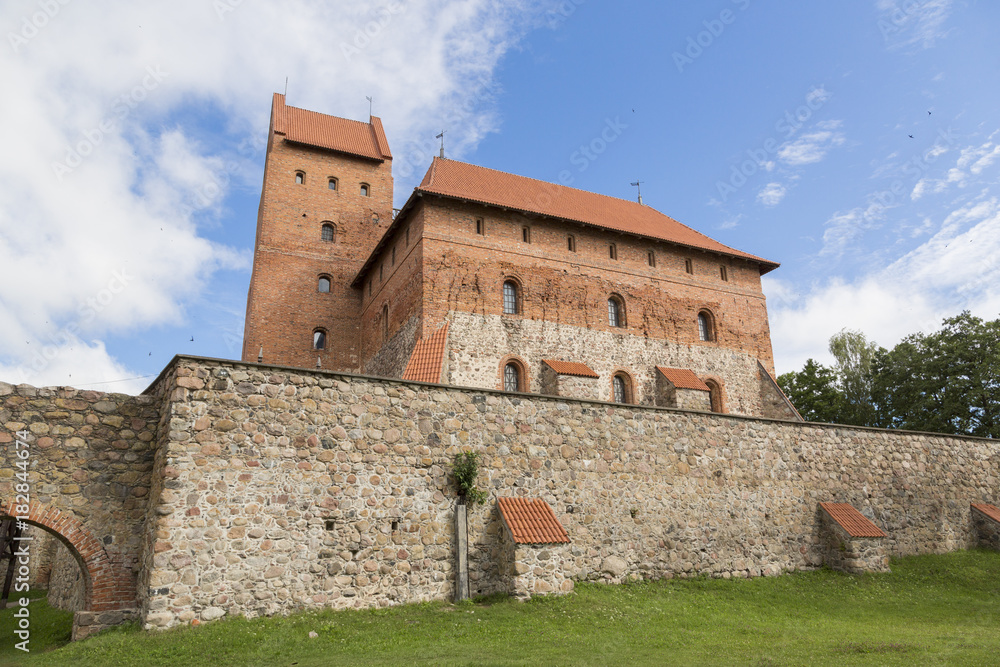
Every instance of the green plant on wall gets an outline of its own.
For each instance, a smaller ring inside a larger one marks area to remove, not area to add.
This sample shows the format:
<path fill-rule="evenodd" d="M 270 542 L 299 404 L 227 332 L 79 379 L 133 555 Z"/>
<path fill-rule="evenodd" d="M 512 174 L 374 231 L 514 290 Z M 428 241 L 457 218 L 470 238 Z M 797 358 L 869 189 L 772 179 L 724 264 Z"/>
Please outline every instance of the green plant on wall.
<path fill-rule="evenodd" d="M 458 454 L 455 459 L 453 471 L 457 486 L 460 499 L 469 504 L 475 505 L 485 503 L 489 495 L 475 486 L 475 482 L 478 475 L 479 459 L 480 455 L 476 452 L 469 451 Z"/>

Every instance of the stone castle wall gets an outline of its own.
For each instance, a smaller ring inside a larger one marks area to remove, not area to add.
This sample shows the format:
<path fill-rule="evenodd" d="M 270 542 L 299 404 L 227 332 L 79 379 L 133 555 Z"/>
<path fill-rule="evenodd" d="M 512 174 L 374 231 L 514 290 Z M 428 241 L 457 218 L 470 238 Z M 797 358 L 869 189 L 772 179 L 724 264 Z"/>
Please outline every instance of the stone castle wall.
<path fill-rule="evenodd" d="M 469 512 L 470 591 L 472 595 L 515 590 L 516 557 L 511 554 L 494 501 L 500 495 L 540 497 L 551 505 L 573 541 L 558 555 L 564 578 L 619 582 L 629 577 L 756 576 L 823 564 L 827 549 L 816 507 L 820 501 L 850 502 L 886 530 L 885 551 L 892 555 L 944 551 L 976 545 L 968 503 L 992 501 L 1000 476 L 1000 446 L 989 440 L 798 423 L 419 384 L 184 357 L 161 380 L 167 436 L 161 436 L 157 460 L 165 478 L 149 514 L 149 578 L 145 593 L 146 627 L 164 627 L 231 614 L 270 614 L 298 607 L 367 607 L 450 597 L 454 590 L 454 485 L 448 474 L 455 454 L 470 447 L 484 455 L 480 481 L 491 500 Z M 531 570 L 551 580 L 539 554 Z"/>

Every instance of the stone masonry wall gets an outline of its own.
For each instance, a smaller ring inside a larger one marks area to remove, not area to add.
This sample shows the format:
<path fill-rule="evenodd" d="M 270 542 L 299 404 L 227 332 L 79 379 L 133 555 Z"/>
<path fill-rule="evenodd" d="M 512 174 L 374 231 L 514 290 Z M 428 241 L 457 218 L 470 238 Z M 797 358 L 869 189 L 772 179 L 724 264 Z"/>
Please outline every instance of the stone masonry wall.
<path fill-rule="evenodd" d="M 611 376 L 618 371 L 625 371 L 632 377 L 634 400 L 639 405 L 654 405 L 657 400 L 657 365 L 690 369 L 702 379 L 712 378 L 725 388 L 726 402 L 724 412 L 758 416 L 762 409 L 757 359 L 741 352 L 709 345 L 690 345 L 570 325 L 498 315 L 479 315 L 455 311 L 450 314 L 451 323 L 448 334 L 449 370 L 448 383 L 460 386 L 496 389 L 502 387 L 499 371 L 501 360 L 512 354 L 521 357 L 529 366 L 529 393 L 542 393 L 542 359 L 553 358 L 584 363 L 601 376 L 598 385 L 601 400 L 612 400 Z M 620 366 L 617 361 L 631 359 L 632 365 Z"/>
<path fill-rule="evenodd" d="M 889 558 L 885 545 L 885 538 L 860 538 L 852 536 L 824 512 L 820 511 L 821 531 L 821 538 L 826 545 L 826 552 L 823 564 L 833 569 L 855 574 L 870 572 L 889 572 Z"/>
<path fill-rule="evenodd" d="M 48 605 L 62 610 L 75 612 L 85 609 L 85 587 L 82 573 L 74 555 L 58 540 L 54 540 L 55 546 L 48 589 Z"/>
<path fill-rule="evenodd" d="M 574 587 L 574 583 L 567 575 L 572 569 L 565 566 L 572 560 L 570 545 L 559 544 L 547 545 L 533 545 L 519 544 L 515 545 L 508 534 L 505 539 L 510 543 L 509 549 L 513 551 L 513 571 L 511 594 L 520 599 L 528 599 L 535 595 L 570 593 Z"/>
<path fill-rule="evenodd" d="M 164 378 L 170 438 L 161 444 L 165 479 L 152 511 L 147 627 L 164 627 L 231 614 L 270 614 L 298 607 L 368 607 L 450 597 L 454 590 L 454 485 L 448 473 L 457 452 L 472 448 L 484 456 L 479 485 L 490 493 L 488 504 L 469 511 L 470 594 L 512 590 L 511 574 L 495 498 L 512 494 L 541 498 L 551 505 L 572 539 L 561 562 L 567 579 L 606 581 L 696 575 L 748 577 L 823 564 L 827 552 L 816 510 L 819 501 L 850 502 L 889 533 L 884 545 L 889 555 L 944 551 L 976 545 L 968 503 L 991 502 L 1000 478 L 1000 446 L 989 440 L 808 424 L 467 389 L 182 357 Z"/>
<path fill-rule="evenodd" d="M 971 513 L 975 532 L 978 536 L 978 546 L 996 551 L 1000 551 L 1000 523 L 997 522 L 977 511 L 973 510 Z"/>

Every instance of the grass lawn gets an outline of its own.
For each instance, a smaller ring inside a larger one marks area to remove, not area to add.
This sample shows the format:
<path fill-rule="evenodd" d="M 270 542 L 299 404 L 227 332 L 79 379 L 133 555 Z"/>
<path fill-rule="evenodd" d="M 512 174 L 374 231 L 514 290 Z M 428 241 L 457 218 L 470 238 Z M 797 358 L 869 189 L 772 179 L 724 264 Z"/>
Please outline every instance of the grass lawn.
<path fill-rule="evenodd" d="M 856 576 L 824 570 L 749 580 L 702 579 L 636 583 L 619 586 L 580 584 L 573 595 L 520 603 L 504 599 L 459 604 L 433 603 L 374 610 L 340 612 L 307 612 L 284 618 L 232 619 L 159 633 L 145 633 L 135 628 L 115 629 L 91 639 L 44 652 L 33 631 L 43 623 L 42 601 L 32 603 L 32 655 L 12 651 L 10 611 L 0 612 L 0 664 L 35 665 L 187 666 L 192 665 L 632 665 L 894 665 L 935 664 L 1000 665 L 1000 553 L 970 551 L 893 560 L 891 574 Z M 54 635 L 49 646 L 63 640 Z"/>

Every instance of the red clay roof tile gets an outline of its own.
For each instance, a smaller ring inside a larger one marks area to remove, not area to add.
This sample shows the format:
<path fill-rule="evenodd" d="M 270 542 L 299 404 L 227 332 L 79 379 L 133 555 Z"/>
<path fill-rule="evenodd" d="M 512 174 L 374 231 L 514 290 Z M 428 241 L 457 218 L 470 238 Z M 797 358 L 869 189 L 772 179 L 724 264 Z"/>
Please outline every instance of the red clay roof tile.
<path fill-rule="evenodd" d="M 707 391 L 711 389 L 689 369 L 681 369 L 656 366 L 656 370 L 660 373 L 677 388 Z"/>
<path fill-rule="evenodd" d="M 404 380 L 434 383 L 441 383 L 442 368 L 446 346 L 448 326 L 448 321 L 434 334 L 428 338 L 417 341 L 403 375 Z"/>
<path fill-rule="evenodd" d="M 578 222 L 603 228 L 671 242 L 676 244 L 749 260 L 760 265 L 761 274 L 778 267 L 777 263 L 728 247 L 645 205 L 448 159 L 435 158 L 417 191 L 481 203 Z"/>
<path fill-rule="evenodd" d="M 294 142 L 350 154 L 381 161 L 392 159 L 381 121 L 376 117 L 371 117 L 370 123 L 341 118 L 285 105 L 284 96 L 275 92 L 273 102 L 273 121 L 274 131 L 285 135 L 286 139 Z"/>
<path fill-rule="evenodd" d="M 827 503 L 821 502 L 820 507 L 852 537 L 887 537 L 888 535 L 848 503 Z"/>
<path fill-rule="evenodd" d="M 516 544 L 557 544 L 570 542 L 568 534 L 555 515 L 551 507 L 544 500 L 514 497 L 510 498 L 498 498 L 497 502 L 502 519 L 511 533 Z"/>
<path fill-rule="evenodd" d="M 972 503 L 971 507 L 996 522 L 1000 523 L 1000 508 L 990 504 L 980 503 Z"/>
<path fill-rule="evenodd" d="M 542 361 L 559 374 L 583 377 L 599 378 L 598 374 L 583 363 L 544 359 Z"/>

